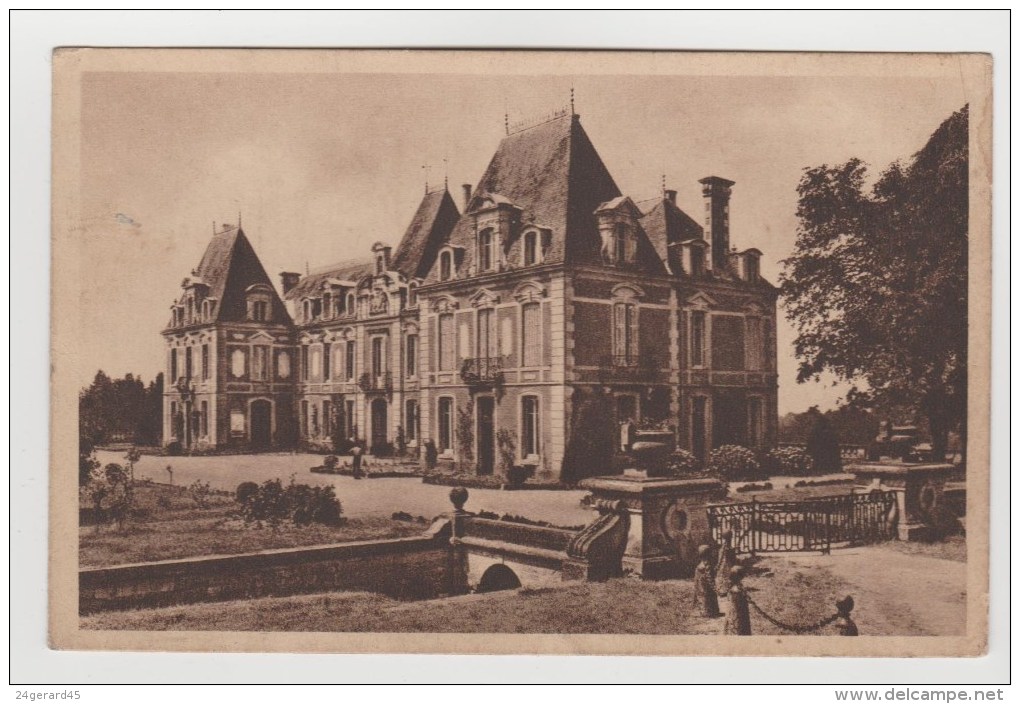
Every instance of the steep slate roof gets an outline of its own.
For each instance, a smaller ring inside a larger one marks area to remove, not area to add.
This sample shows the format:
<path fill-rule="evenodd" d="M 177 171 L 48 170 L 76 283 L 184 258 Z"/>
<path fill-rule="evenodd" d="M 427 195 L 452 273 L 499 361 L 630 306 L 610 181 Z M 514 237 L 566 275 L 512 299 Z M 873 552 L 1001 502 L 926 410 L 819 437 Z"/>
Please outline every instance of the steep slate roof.
<path fill-rule="evenodd" d="M 456 224 L 460 216 L 458 209 L 448 191 L 444 190 L 427 193 L 421 202 L 391 260 L 391 268 L 399 271 L 409 278 L 424 278 L 436 257 L 439 248 Z"/>
<path fill-rule="evenodd" d="M 246 289 L 255 284 L 266 284 L 272 291 L 273 319 L 289 324 L 290 318 L 282 302 L 251 244 L 240 227 L 226 226 L 221 230 L 215 233 L 193 275 L 209 287 L 208 296 L 217 299 L 214 318 L 216 322 L 244 321 L 247 316 Z"/>
<path fill-rule="evenodd" d="M 474 253 L 474 218 L 469 213 L 486 197 L 500 196 L 521 209 L 521 227 L 534 224 L 551 229 L 552 238 L 544 261 L 548 263 L 596 263 L 600 261 L 601 242 L 594 213 L 600 204 L 618 198 L 621 193 L 581 125 L 578 116 L 568 114 L 506 136 L 501 142 L 477 186 L 468 211 L 462 216 L 449 237 L 449 243 L 465 250 L 465 266 L 470 266 Z M 642 253 L 651 247 L 639 242 L 639 260 L 661 270 L 661 264 L 648 261 Z M 437 279 L 435 271 L 429 279 Z"/>
<path fill-rule="evenodd" d="M 285 296 L 288 300 L 298 299 L 312 292 L 318 293 L 321 289 L 321 285 L 328 279 L 337 279 L 345 281 L 356 281 L 374 272 L 374 257 L 345 260 L 325 267 L 321 267 L 302 277 L 299 281 Z"/>
<path fill-rule="evenodd" d="M 670 200 L 663 197 L 650 203 L 642 201 L 642 205 L 652 205 L 640 220 L 642 226 L 656 252 L 662 261 L 667 262 L 670 271 L 675 274 L 681 274 L 677 248 L 668 245 L 692 239 L 703 239 L 703 227 Z"/>

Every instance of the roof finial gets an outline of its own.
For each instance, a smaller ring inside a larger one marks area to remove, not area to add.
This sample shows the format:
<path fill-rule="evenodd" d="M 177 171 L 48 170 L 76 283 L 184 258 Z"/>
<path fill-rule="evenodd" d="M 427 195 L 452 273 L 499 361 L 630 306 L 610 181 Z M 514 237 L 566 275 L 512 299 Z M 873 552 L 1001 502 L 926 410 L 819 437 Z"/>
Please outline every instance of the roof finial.
<path fill-rule="evenodd" d="M 575 110 L 574 91 L 574 87 L 572 83 L 570 90 L 570 108 L 571 116 L 576 116 Z"/>
<path fill-rule="evenodd" d="M 242 229 L 241 228 L 241 221 L 242 223 L 241 215 L 241 211 L 239 208 L 238 217 L 238 230 Z"/>
<path fill-rule="evenodd" d="M 306 260 L 306 276 L 310 274 L 310 269 L 308 260 Z"/>
<path fill-rule="evenodd" d="M 443 160 L 444 168 L 444 190 L 448 190 L 448 159 L 444 156 Z"/>
<path fill-rule="evenodd" d="M 216 227 L 215 220 L 213 220 L 212 223 L 212 229 L 214 236 L 216 233 Z"/>
<path fill-rule="evenodd" d="M 667 174 L 663 173 L 661 179 L 661 183 L 662 189 L 661 187 L 663 197 L 665 197 L 666 191 L 666 175 Z"/>
<path fill-rule="evenodd" d="M 426 195 L 429 191 L 429 186 L 428 186 L 430 167 L 428 164 L 423 164 L 421 168 L 423 169 L 425 175 L 424 184 L 424 189 Z"/>

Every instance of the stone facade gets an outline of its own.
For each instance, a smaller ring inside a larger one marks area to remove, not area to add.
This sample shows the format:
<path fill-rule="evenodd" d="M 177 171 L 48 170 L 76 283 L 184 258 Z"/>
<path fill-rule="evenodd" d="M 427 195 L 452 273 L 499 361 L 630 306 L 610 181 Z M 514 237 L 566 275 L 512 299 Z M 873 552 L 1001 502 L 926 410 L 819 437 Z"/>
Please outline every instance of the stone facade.
<path fill-rule="evenodd" d="M 575 115 L 568 113 L 505 136 L 477 186 L 467 185 L 459 208 L 445 188 L 426 194 L 396 250 L 379 242 L 368 258 L 298 274 L 282 273 L 283 300 L 266 283 L 258 258 L 238 268 L 257 274 L 223 283 L 204 259 L 195 276 L 234 291 L 231 317 L 188 318 L 190 302 L 213 296 L 187 280 L 165 335 L 169 350 L 207 345 L 216 370 L 215 379 L 196 378 L 194 368 L 167 391 L 166 436 L 191 446 L 279 446 L 287 443 L 326 449 L 354 436 L 379 453 L 403 444 L 416 453 L 428 439 L 436 443 L 440 461 L 484 474 L 504 471 L 503 451 L 544 479 L 559 476 L 579 407 L 588 399 L 604 399 L 615 422 L 672 429 L 676 444 L 703 456 L 721 443 L 769 448 L 776 434 L 776 289 L 759 275 L 759 250 L 736 251 L 730 244 L 729 203 L 734 183 L 714 176 L 702 179 L 705 216 L 701 225 L 677 206 L 675 190 L 643 202 L 622 195 Z M 252 379 L 254 354 L 276 360 L 267 378 Z M 202 424 L 203 401 L 215 423 Z M 588 474 L 608 472 L 608 461 Z M 267 309 L 271 319 L 251 319 Z M 265 431 L 266 402 L 272 427 Z M 254 307 L 264 294 L 268 308 Z"/>

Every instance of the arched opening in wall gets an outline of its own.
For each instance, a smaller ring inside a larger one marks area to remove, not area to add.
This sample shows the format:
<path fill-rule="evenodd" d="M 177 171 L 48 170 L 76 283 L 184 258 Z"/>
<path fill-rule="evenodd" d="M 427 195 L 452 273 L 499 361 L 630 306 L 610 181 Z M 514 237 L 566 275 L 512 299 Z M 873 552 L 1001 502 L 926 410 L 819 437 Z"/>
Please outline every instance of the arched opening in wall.
<path fill-rule="evenodd" d="M 521 587 L 521 583 L 519 579 L 512 569 L 503 564 L 496 564 L 489 567 L 483 574 L 476 590 L 479 593 L 484 593 L 505 590 L 516 589 Z"/>

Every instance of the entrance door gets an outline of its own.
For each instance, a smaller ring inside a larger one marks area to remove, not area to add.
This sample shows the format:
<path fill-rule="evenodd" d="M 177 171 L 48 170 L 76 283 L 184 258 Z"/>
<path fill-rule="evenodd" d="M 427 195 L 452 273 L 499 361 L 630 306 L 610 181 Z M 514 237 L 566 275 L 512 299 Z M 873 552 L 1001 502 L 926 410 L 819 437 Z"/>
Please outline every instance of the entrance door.
<path fill-rule="evenodd" d="M 265 449 L 269 447 L 271 443 L 271 413 L 272 407 L 270 402 L 266 400 L 256 400 L 251 403 L 250 410 L 250 417 L 251 433 L 250 444 L 253 449 Z"/>
<path fill-rule="evenodd" d="M 495 462 L 494 404 L 494 398 L 482 396 L 477 398 L 477 422 L 478 426 L 477 439 L 479 474 L 493 474 Z"/>
<path fill-rule="evenodd" d="M 371 401 L 371 445 L 373 454 L 379 454 L 383 449 L 387 442 L 387 403 L 384 399 L 378 398 Z"/>

